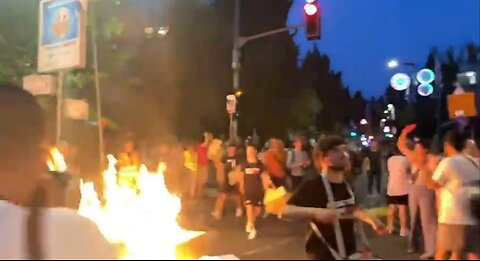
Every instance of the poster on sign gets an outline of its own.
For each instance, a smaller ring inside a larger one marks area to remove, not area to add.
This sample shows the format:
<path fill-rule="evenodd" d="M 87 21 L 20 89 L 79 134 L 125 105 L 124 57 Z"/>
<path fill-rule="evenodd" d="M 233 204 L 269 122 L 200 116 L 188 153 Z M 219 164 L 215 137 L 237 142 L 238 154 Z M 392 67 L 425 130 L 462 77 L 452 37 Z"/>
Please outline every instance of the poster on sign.
<path fill-rule="evenodd" d="M 52 95 L 52 96 L 56 94 L 56 79 L 51 75 L 40 75 L 32 74 L 34 75 L 29 75 L 23 78 L 23 89 L 24 89 L 29 92 L 33 95 L 35 96 L 42 95 Z"/>
<path fill-rule="evenodd" d="M 464 93 L 460 93 L 454 94 L 448 96 L 448 106 L 449 118 L 454 119 L 460 117 L 473 117 L 477 116 L 477 113 L 475 101 L 475 93 L 469 92 Z"/>
<path fill-rule="evenodd" d="M 69 99 L 65 99 L 63 104 L 64 106 L 64 110 L 65 116 L 71 119 L 78 120 L 87 120 L 89 115 L 89 105 L 85 100 Z"/>
<path fill-rule="evenodd" d="M 226 98 L 226 109 L 229 114 L 234 114 L 236 111 L 236 105 L 237 103 L 235 95 L 228 95 Z"/>
<path fill-rule="evenodd" d="M 41 0 L 39 10 L 39 28 L 38 51 L 38 71 L 43 73 L 78 68 L 84 68 L 86 60 L 86 43 L 87 21 L 87 6 L 88 0 Z"/>

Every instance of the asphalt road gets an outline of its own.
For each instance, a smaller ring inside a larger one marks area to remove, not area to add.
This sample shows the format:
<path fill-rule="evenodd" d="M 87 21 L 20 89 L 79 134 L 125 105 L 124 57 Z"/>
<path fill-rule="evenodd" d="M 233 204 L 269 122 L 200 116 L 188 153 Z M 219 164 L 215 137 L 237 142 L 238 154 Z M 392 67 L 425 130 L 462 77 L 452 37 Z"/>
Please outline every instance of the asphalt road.
<path fill-rule="evenodd" d="M 196 246 L 196 256 L 212 256 L 233 254 L 243 260 L 256 260 L 260 259 L 273 260 L 283 259 L 292 260 L 305 260 L 304 243 L 307 225 L 303 223 L 282 221 L 273 217 L 261 218 L 258 223 L 258 237 L 254 240 L 248 240 L 244 230 L 245 218 L 237 218 L 233 216 L 234 209 L 230 206 L 222 220 L 218 221 L 213 219 L 210 215 L 214 205 L 214 198 L 211 197 L 201 201 L 191 202 L 185 202 L 183 207 L 184 211 L 180 222 L 186 229 L 206 231 L 207 232 Z M 389 260 L 401 259 L 406 260 L 415 259 L 419 256 L 406 254 L 407 244 L 406 239 L 393 235 L 378 237 L 367 231 L 371 245 L 376 256 L 382 259 Z M 367 197 L 367 180 L 365 176 L 358 176 L 355 187 L 357 196 L 364 206 L 371 208 L 385 205 L 385 198 L 382 194 L 372 197 Z M 384 189 L 386 186 L 386 177 L 382 181 Z M 216 194 L 210 190 L 210 196 Z"/>

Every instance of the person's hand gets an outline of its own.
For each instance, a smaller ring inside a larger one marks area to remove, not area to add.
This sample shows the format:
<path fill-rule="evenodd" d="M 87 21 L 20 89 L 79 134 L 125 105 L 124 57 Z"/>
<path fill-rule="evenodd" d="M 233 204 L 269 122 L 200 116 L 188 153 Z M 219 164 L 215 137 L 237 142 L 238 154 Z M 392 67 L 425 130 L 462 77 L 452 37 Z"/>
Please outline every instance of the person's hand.
<path fill-rule="evenodd" d="M 338 214 L 335 210 L 327 209 L 322 209 L 318 208 L 320 209 L 316 209 L 316 213 L 314 215 L 314 220 L 318 221 L 319 222 L 330 224 L 335 222 L 339 219 L 339 215 Z"/>
<path fill-rule="evenodd" d="M 416 124 L 409 124 L 411 125 L 407 125 L 403 130 L 403 132 L 407 133 L 411 133 L 417 126 Z"/>
<path fill-rule="evenodd" d="M 375 220 L 372 225 L 372 227 L 379 236 L 382 236 L 386 234 L 386 228 L 384 224 L 380 221 L 379 220 Z"/>

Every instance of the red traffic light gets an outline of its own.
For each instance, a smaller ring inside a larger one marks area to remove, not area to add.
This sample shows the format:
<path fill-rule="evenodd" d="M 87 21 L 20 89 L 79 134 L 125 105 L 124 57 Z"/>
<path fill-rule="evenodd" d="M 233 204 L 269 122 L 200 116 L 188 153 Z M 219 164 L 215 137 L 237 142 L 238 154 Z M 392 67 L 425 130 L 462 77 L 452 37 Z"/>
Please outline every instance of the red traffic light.
<path fill-rule="evenodd" d="M 304 6 L 305 25 L 305 29 L 306 35 L 308 40 L 316 40 L 321 39 L 321 19 L 320 8 L 319 3 L 315 0 L 307 0 Z"/>
<path fill-rule="evenodd" d="M 318 11 L 318 9 L 316 5 L 315 4 L 307 3 L 306 3 L 304 7 L 305 13 L 310 16 L 315 15 Z"/>

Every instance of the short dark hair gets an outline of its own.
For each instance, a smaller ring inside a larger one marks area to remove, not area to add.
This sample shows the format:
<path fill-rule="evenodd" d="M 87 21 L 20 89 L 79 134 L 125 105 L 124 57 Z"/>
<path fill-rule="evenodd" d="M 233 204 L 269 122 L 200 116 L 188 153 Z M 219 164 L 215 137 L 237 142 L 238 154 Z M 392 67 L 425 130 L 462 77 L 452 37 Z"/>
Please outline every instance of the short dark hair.
<path fill-rule="evenodd" d="M 461 131 L 457 129 L 455 129 L 447 132 L 444 137 L 444 143 L 447 143 L 451 145 L 454 149 L 458 151 L 462 151 L 465 147 L 467 139 L 467 135 L 466 135 Z"/>
<path fill-rule="evenodd" d="M 420 139 L 416 141 L 415 140 L 415 144 L 422 146 L 425 150 L 430 151 L 432 146 L 432 144 L 431 140 L 423 138 Z"/>
<path fill-rule="evenodd" d="M 20 87 L 10 83 L 0 83 L 0 164 L 3 170 L 7 172 L 17 172 L 21 170 L 25 170 L 25 165 L 29 165 L 28 161 L 40 156 L 40 150 L 45 138 L 46 132 L 46 126 L 43 111 L 33 95 L 24 90 Z"/>
<path fill-rule="evenodd" d="M 315 146 L 314 151 L 315 156 L 324 155 L 328 153 L 328 151 L 329 151 L 340 145 L 346 145 L 345 140 L 340 137 L 336 136 L 330 136 L 319 139 Z"/>

